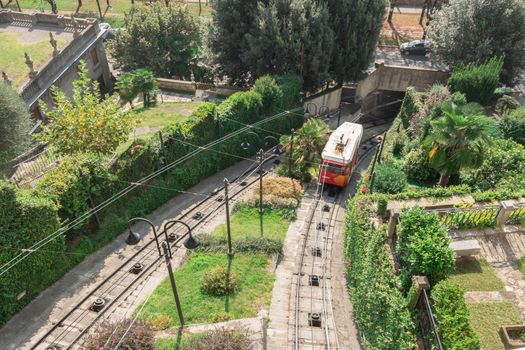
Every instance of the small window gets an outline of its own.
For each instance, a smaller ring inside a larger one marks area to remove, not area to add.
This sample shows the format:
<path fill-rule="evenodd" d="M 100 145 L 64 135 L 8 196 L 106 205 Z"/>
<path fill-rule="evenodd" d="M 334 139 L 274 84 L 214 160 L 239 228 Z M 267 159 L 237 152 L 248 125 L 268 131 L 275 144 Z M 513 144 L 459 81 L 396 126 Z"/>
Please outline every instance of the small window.
<path fill-rule="evenodd" d="M 345 170 L 344 166 L 335 164 L 326 163 L 324 164 L 325 170 L 326 172 L 338 175 L 344 175 Z"/>
<path fill-rule="evenodd" d="M 93 66 L 95 67 L 99 64 L 99 60 L 98 55 L 96 48 L 95 48 L 90 51 L 90 55 L 93 62 Z"/>

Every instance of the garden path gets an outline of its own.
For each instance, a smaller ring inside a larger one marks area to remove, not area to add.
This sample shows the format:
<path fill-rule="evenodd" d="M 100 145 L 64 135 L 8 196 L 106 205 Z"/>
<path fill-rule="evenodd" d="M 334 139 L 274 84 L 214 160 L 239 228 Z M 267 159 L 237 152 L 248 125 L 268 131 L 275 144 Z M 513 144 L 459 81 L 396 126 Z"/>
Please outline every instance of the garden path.
<path fill-rule="evenodd" d="M 490 301 L 511 300 L 519 311 L 523 321 L 525 322 L 525 282 L 523 274 L 517 268 L 516 261 L 525 255 L 525 228 L 516 226 L 507 226 L 500 230 L 496 229 L 488 229 L 481 231 L 467 231 L 457 232 L 453 235 L 469 239 L 476 238 L 481 247 L 481 254 L 494 269 L 505 286 L 504 292 L 466 292 L 465 299 L 479 302 Z"/>

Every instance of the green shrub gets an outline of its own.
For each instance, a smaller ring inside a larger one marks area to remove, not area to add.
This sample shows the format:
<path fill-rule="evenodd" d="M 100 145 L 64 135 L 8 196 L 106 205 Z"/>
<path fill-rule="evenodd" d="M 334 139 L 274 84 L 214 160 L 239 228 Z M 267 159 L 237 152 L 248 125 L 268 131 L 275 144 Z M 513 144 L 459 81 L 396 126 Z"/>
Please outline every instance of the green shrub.
<path fill-rule="evenodd" d="M 408 87 L 405 94 L 400 111 L 398 115 L 400 117 L 404 129 L 409 129 L 410 121 L 414 115 L 415 115 L 421 110 L 422 106 L 420 96 L 413 87 Z"/>
<path fill-rule="evenodd" d="M 497 112 L 500 116 L 501 115 L 512 112 L 512 111 L 517 109 L 521 107 L 521 103 L 511 96 L 505 95 L 498 99 L 495 108 L 496 114 Z"/>
<path fill-rule="evenodd" d="M 425 181 L 431 179 L 435 179 L 438 174 L 430 165 L 428 154 L 421 146 L 409 152 L 405 158 L 404 163 L 404 171 L 408 178 L 420 181 Z"/>
<path fill-rule="evenodd" d="M 503 140 L 495 140 L 493 144 L 485 149 L 483 163 L 476 169 L 461 171 L 460 178 L 462 182 L 469 185 L 473 188 L 484 191 L 496 188 L 497 184 L 503 179 L 516 177 L 523 173 L 523 169 L 525 169 L 525 150 L 523 146 L 511 140 Z"/>
<path fill-rule="evenodd" d="M 232 271 L 229 271 L 226 267 L 218 266 L 203 273 L 203 274 L 200 280 L 200 289 L 203 294 L 214 296 L 224 296 L 235 293 L 237 289 L 238 281 L 238 277 L 236 273 Z"/>
<path fill-rule="evenodd" d="M 505 113 L 504 113 L 500 121 L 499 126 L 505 138 L 511 139 L 525 146 L 525 108 L 519 108 Z"/>
<path fill-rule="evenodd" d="M 469 102 L 477 102 L 483 105 L 487 104 L 491 99 L 498 84 L 503 64 L 503 58 L 498 58 L 494 57 L 488 63 L 479 65 L 472 63 L 465 65 L 458 65 L 453 71 L 448 82 L 453 91 L 458 91 L 465 94 Z"/>
<path fill-rule="evenodd" d="M 511 96 L 513 92 L 513 89 L 510 87 L 499 87 L 495 89 L 494 93 L 494 97 L 499 99 L 500 98 L 506 95 Z"/>
<path fill-rule="evenodd" d="M 191 338 L 188 342 L 188 344 L 183 347 L 183 350 L 226 350 L 224 349 L 233 350 L 253 350 L 254 346 L 249 333 L 245 330 L 241 330 L 217 328 L 217 329 L 208 332 L 201 336 Z"/>
<path fill-rule="evenodd" d="M 59 220 L 57 207 L 51 200 L 34 195 L 31 191 L 18 189 L 11 183 L 0 180 L 0 247 L 5 248 L 0 250 L 0 265 L 5 264 L 21 252 L 20 249 L 27 249 L 37 242 L 48 237 L 59 229 Z M 39 293 L 63 275 L 68 265 L 65 256 L 66 246 L 63 234 L 58 236 L 46 245 L 44 249 L 33 253 L 11 270 L 1 277 L 0 290 L 0 325 L 25 306 Z M 25 295 L 19 301 L 16 296 L 25 291 Z"/>
<path fill-rule="evenodd" d="M 460 287 L 446 280 L 439 283 L 432 289 L 433 311 L 436 320 L 437 330 L 441 337 L 442 343 L 445 349 L 450 350 L 479 350 L 481 347 L 479 338 L 472 328 L 469 322 L 469 312 L 464 300 L 464 290 Z"/>
<path fill-rule="evenodd" d="M 83 344 L 82 349 L 89 350 L 98 350 L 106 348 L 130 349 L 131 350 L 155 350 L 155 335 L 151 328 L 147 323 L 140 320 L 130 321 L 132 320 L 124 320 L 115 323 L 105 322 L 101 323 L 94 333 L 87 336 L 86 340 Z M 123 339 L 122 343 L 118 343 Z"/>
<path fill-rule="evenodd" d="M 459 91 L 455 91 L 455 92 L 451 94 L 447 100 L 453 103 L 458 106 L 462 106 L 467 104 L 467 98 L 465 94 Z"/>
<path fill-rule="evenodd" d="M 373 229 L 370 223 L 371 209 L 367 207 L 366 202 L 359 202 L 359 198 L 367 198 L 359 196 L 350 201 L 346 211 L 345 226 L 345 249 L 349 262 L 347 273 L 348 283 L 354 311 L 354 317 L 359 331 L 363 336 L 365 348 L 369 350 L 414 350 L 416 346 L 414 331 L 415 327 L 405 299 L 399 289 L 399 280 L 394 271 L 388 255 L 388 247 L 386 243 L 386 229 L 383 225 L 378 229 Z"/>
<path fill-rule="evenodd" d="M 374 190 L 384 193 L 395 193 L 402 192 L 406 188 L 407 184 L 407 179 L 405 173 L 398 166 L 385 164 L 377 164 L 375 171 Z"/>
<path fill-rule="evenodd" d="M 148 320 L 148 324 L 149 323 L 152 330 L 157 331 L 164 330 L 170 328 L 170 327 L 173 322 L 172 318 L 170 316 L 166 315 L 158 315 Z"/>
<path fill-rule="evenodd" d="M 279 86 L 277 82 L 273 77 L 269 76 L 264 76 L 257 79 L 253 87 L 253 91 L 259 93 L 262 97 L 263 110 L 263 114 L 267 116 L 278 113 L 282 101 L 283 93 Z"/>
<path fill-rule="evenodd" d="M 301 77 L 297 75 L 290 74 L 288 75 L 278 76 L 275 78 L 280 86 L 282 93 L 282 100 L 279 107 L 283 110 L 290 109 L 300 105 L 302 98 L 302 93 L 303 83 Z"/>
<path fill-rule="evenodd" d="M 453 251 L 449 247 L 450 240 L 447 236 L 448 230 L 445 226 L 441 224 L 436 213 L 431 213 L 425 212 L 420 208 L 417 207 L 412 209 L 403 211 L 400 216 L 400 223 L 399 240 L 397 250 L 400 257 L 402 268 L 405 271 L 403 283 L 406 291 L 410 287 L 412 275 L 423 275 L 428 277 L 431 285 L 445 278 L 452 269 L 455 262 L 455 256 Z"/>

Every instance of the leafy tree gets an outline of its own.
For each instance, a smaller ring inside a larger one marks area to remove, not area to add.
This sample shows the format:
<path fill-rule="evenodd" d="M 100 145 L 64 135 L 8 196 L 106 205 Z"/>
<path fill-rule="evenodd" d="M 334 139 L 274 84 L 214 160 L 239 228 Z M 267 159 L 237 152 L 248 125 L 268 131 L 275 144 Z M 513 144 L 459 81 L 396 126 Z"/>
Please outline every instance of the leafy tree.
<path fill-rule="evenodd" d="M 200 34 L 198 24 L 186 8 L 176 5 L 167 6 L 160 2 L 156 2 L 150 6 L 143 6 L 133 7 L 125 19 L 126 30 L 119 31 L 114 40 L 110 41 L 109 47 L 112 54 L 123 66 L 124 70 L 132 70 L 145 67 L 151 70 L 156 76 L 167 77 L 177 76 L 182 77 L 189 77 L 189 67 L 192 60 L 197 54 Z"/>
<path fill-rule="evenodd" d="M 330 68 L 330 71 L 333 79 L 340 83 L 346 81 L 359 79 L 363 71 L 367 69 L 374 56 L 375 49 L 378 41 L 381 28 L 383 23 L 387 2 L 384 0 L 326 0 L 330 13 L 330 18 L 329 22 L 335 34 L 335 41 Z"/>
<path fill-rule="evenodd" d="M 327 124 L 320 120 L 313 118 L 307 121 L 295 134 L 293 148 L 293 157 L 292 161 L 295 168 L 298 168 L 301 174 L 305 174 L 310 167 L 318 167 L 320 162 L 321 154 L 330 134 L 330 129 Z M 288 135 L 281 137 L 281 143 L 288 155 L 290 148 L 290 136 Z"/>
<path fill-rule="evenodd" d="M 491 143 L 495 127 L 494 122 L 488 117 L 477 115 L 465 115 L 461 108 L 450 102 L 443 104 L 443 116 L 435 120 L 431 121 L 431 129 L 428 135 L 424 140 L 424 145 L 430 148 L 429 155 L 430 163 L 440 174 L 439 185 L 443 187 L 447 185 L 451 176 L 458 173 L 461 168 L 475 168 L 482 164 L 485 146 Z"/>
<path fill-rule="evenodd" d="M 144 107 L 149 107 L 152 103 L 151 98 L 151 94 L 157 89 L 157 85 L 155 77 L 151 71 L 147 69 L 141 68 L 129 73 L 126 73 L 117 78 L 117 84 L 120 95 L 123 100 L 130 103 L 139 93 L 143 94 Z"/>
<path fill-rule="evenodd" d="M 500 75 L 503 64 L 503 59 L 494 57 L 485 64 L 478 65 L 472 63 L 465 65 L 460 64 L 455 67 L 450 77 L 448 82 L 453 91 L 458 91 L 464 94 L 469 102 L 477 102 L 482 104 L 486 104 L 490 101 L 499 82 Z"/>
<path fill-rule="evenodd" d="M 127 103 L 131 103 L 136 97 L 138 93 L 133 83 L 134 75 L 131 71 L 130 73 L 126 73 L 122 74 L 116 78 L 117 82 L 116 83 L 116 88 L 119 93 L 121 100 Z"/>
<path fill-rule="evenodd" d="M 85 62 L 81 61 L 79 68 L 79 79 L 73 82 L 73 93 L 71 99 L 68 99 L 64 92 L 56 87 L 51 88 L 54 95 L 55 105 L 52 109 L 44 104 L 40 105 L 48 116 L 49 123 L 42 127 L 42 132 L 36 136 L 41 141 L 49 142 L 58 153 L 65 154 L 88 153 L 105 154 L 115 150 L 118 145 L 127 139 L 134 126 L 134 115 L 129 111 L 121 110 L 116 94 L 103 100 L 96 83 L 87 76 L 87 70 Z"/>
<path fill-rule="evenodd" d="M 225 76 L 237 83 L 245 83 L 249 78 L 249 68 L 244 57 L 249 46 L 245 34 L 253 32 L 257 24 L 258 4 L 260 0 L 221 0 L 214 3 L 213 22 L 213 30 L 209 38 L 211 47 L 216 56 L 217 61 L 221 75 Z"/>
<path fill-rule="evenodd" d="M 292 73 L 301 76 L 306 90 L 315 90 L 329 80 L 329 66 L 333 44 L 333 34 L 329 24 L 329 13 L 325 4 L 312 0 L 270 0 L 267 6 L 260 4 L 257 20 L 257 26 L 252 32 L 246 35 L 249 45 L 245 59 L 249 66 L 251 74 L 258 76 L 266 74 L 283 74 Z"/>
<path fill-rule="evenodd" d="M 262 97 L 262 104 L 263 114 L 267 116 L 271 115 L 277 112 L 280 107 L 279 104 L 283 96 L 283 92 L 280 87 L 277 81 L 273 77 L 269 76 L 265 76 L 258 78 L 253 87 L 254 91 L 259 93 Z"/>
<path fill-rule="evenodd" d="M 25 103 L 11 86 L 4 82 L 0 82 L 0 164 L 8 161 L 20 154 L 28 144 L 30 138 L 28 133 L 31 127 L 31 118 Z"/>
<path fill-rule="evenodd" d="M 435 57 L 453 66 L 475 62 L 483 63 L 487 62 L 493 57 L 504 57 L 502 79 L 506 82 L 510 83 L 517 77 L 517 73 L 525 66 L 525 57 L 523 53 L 525 49 L 525 3 L 521 0 L 453 0 L 435 15 L 429 28 L 428 37 L 433 43 L 433 53 Z"/>

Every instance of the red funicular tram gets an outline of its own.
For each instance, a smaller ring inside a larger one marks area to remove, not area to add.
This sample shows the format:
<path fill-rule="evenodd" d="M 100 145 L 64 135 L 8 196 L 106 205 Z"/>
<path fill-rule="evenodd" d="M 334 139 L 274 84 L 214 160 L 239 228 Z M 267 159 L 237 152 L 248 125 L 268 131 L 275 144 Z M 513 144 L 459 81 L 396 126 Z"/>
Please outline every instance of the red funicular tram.
<path fill-rule="evenodd" d="M 345 187 L 348 183 L 355 165 L 358 158 L 359 148 L 363 133 L 363 129 L 362 125 L 348 122 L 345 122 L 340 126 L 331 134 L 327 143 L 322 153 L 322 161 L 319 173 L 319 181 L 340 187 Z"/>

